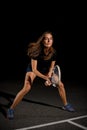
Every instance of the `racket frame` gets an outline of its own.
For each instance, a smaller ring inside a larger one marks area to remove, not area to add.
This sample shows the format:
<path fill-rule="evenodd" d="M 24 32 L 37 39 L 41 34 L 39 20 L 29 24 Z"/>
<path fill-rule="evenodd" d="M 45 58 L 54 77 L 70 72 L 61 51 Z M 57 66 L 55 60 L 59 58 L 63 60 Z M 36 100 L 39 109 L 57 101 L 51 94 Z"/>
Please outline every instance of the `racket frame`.
<path fill-rule="evenodd" d="M 59 65 L 55 65 L 53 71 L 53 75 L 54 73 L 54 69 L 57 67 L 59 75 L 58 78 L 58 82 L 61 81 L 61 70 Z M 54 83 L 51 84 L 53 85 L 51 86 L 56 87 L 56 84 Z M 51 79 L 52 79 L 52 78 L 51 77 Z"/>

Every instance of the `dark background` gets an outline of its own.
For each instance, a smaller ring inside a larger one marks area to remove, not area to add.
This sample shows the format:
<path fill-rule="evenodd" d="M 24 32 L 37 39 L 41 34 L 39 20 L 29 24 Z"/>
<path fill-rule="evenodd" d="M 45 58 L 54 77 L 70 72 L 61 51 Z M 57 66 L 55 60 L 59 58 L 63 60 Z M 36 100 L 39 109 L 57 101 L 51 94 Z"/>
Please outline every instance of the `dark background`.
<path fill-rule="evenodd" d="M 46 17 L 42 15 L 36 15 L 32 13 L 31 15 L 25 16 L 23 14 L 23 17 L 19 15 L 15 16 L 14 14 L 9 16 L 9 15 L 4 16 L 5 20 L 2 19 L 1 30 L 1 36 L 0 51 L 1 55 L 0 70 L 0 80 L 7 80 L 24 79 L 26 69 L 28 61 L 27 58 L 26 54 L 27 48 L 28 43 L 37 40 L 38 37 L 45 31 L 52 31 L 52 32 L 54 36 L 54 46 L 56 49 L 58 53 L 57 63 L 60 65 L 62 73 L 62 80 L 76 82 L 81 83 L 85 83 L 86 81 L 86 75 L 85 77 L 86 71 L 86 42 L 85 25 L 83 22 L 77 23 L 81 19 L 76 17 L 75 17 L 71 19 L 71 17 L 66 18 L 68 17 L 62 16 L 57 16 L 56 14 L 46 15 Z M 65 21 L 68 20 L 68 22 Z"/>
<path fill-rule="evenodd" d="M 30 1 L 26 2 L 22 1 L 1 1 L 0 16 L 0 90 L 1 100 L 0 104 L 1 116 L 1 129 L 9 128 L 13 129 L 14 126 L 15 129 L 27 126 L 32 126 L 41 122 L 47 121 L 63 120 L 66 116 L 66 119 L 77 115 L 83 115 L 87 113 L 86 104 L 86 94 L 87 90 L 86 83 L 86 61 L 87 57 L 86 54 L 87 50 L 86 43 L 87 45 L 86 34 L 87 29 L 86 10 L 87 8 L 85 2 L 83 5 L 82 1 L 77 3 L 64 2 L 60 3 L 53 1 Z M 57 106 L 61 105 L 60 100 L 56 100 L 57 93 L 55 93 L 56 89 L 52 88 L 48 88 L 38 85 L 39 82 L 37 81 L 33 90 L 30 94 L 26 95 L 23 101 L 24 101 L 20 110 L 20 105 L 15 118 L 14 122 L 10 124 L 6 119 L 4 120 L 3 116 L 5 108 L 7 109 L 8 103 L 8 99 L 10 104 L 11 100 L 20 88 L 21 90 L 21 85 L 20 80 L 24 80 L 25 73 L 28 61 L 26 55 L 26 51 L 28 43 L 37 39 L 43 32 L 48 30 L 52 31 L 54 35 L 54 46 L 58 53 L 57 63 L 60 65 L 62 73 L 62 80 L 64 81 L 67 92 L 68 97 L 70 102 L 74 105 L 77 112 L 73 115 L 59 110 L 58 112 Z M 79 121 L 83 126 L 87 121 L 83 120 Z M 23 113 L 22 109 L 26 109 L 27 113 Z M 20 116 L 26 117 L 26 119 L 22 117 L 20 121 Z M 68 128 L 66 124 L 61 126 L 65 126 Z M 57 128 L 57 125 L 52 128 Z M 62 128 L 60 125 L 58 128 Z M 28 109 L 26 108 L 28 104 Z M 69 128 L 71 128 L 70 124 Z M 29 108 L 30 105 L 30 110 Z"/>

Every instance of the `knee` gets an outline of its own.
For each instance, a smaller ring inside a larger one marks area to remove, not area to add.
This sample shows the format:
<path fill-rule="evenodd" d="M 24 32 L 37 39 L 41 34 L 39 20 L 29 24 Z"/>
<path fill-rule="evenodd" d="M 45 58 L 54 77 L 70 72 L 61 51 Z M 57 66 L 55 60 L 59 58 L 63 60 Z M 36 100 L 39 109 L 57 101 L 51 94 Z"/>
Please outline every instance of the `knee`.
<path fill-rule="evenodd" d="M 64 89 L 64 85 L 61 81 L 58 85 L 58 86 L 60 89 Z"/>
<path fill-rule="evenodd" d="M 31 89 L 31 86 L 29 84 L 25 84 L 23 90 L 24 94 L 28 93 Z"/>
<path fill-rule="evenodd" d="M 28 93 L 31 89 L 30 85 L 29 85 L 25 88 L 25 92 Z"/>

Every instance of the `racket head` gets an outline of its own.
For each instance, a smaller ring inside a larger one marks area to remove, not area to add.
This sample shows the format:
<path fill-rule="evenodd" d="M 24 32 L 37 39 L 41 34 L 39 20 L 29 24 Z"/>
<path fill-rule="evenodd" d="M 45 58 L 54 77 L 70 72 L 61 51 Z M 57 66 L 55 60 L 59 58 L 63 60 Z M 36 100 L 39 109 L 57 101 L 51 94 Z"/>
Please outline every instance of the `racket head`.
<path fill-rule="evenodd" d="M 57 75 L 60 82 L 61 78 L 61 71 L 59 65 L 56 65 L 53 70 L 53 74 Z"/>
<path fill-rule="evenodd" d="M 58 83 L 61 79 L 61 71 L 59 65 L 56 65 L 53 70 L 53 75 L 52 73 L 51 81 L 53 86 L 56 87 L 56 83 L 57 85 Z"/>

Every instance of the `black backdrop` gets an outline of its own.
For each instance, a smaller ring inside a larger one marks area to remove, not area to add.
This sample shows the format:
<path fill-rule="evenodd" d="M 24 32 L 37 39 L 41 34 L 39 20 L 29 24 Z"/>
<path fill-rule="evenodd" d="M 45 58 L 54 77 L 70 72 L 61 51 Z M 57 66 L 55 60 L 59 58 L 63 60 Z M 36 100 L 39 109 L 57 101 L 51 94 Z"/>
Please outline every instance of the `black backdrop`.
<path fill-rule="evenodd" d="M 54 36 L 54 46 L 56 49 L 58 53 L 57 63 L 61 66 L 62 74 L 62 79 L 82 83 L 86 81 L 86 76 L 85 78 L 86 70 L 86 51 L 84 26 L 86 25 L 80 24 L 82 25 L 73 24 L 65 24 L 63 20 L 64 20 L 64 17 L 62 16 L 58 18 L 60 19 L 55 21 L 54 19 L 54 22 L 40 20 L 39 22 L 32 21 L 28 21 L 28 23 L 20 23 L 16 21 L 16 24 L 13 24 L 14 22 L 10 24 L 4 24 L 4 25 L 1 31 L 1 39 L 0 50 L 1 55 L 0 70 L 0 74 L 1 80 L 24 79 L 26 69 L 27 65 L 27 59 L 26 54 L 27 46 L 29 42 L 34 41 L 45 31 L 52 31 Z"/>

